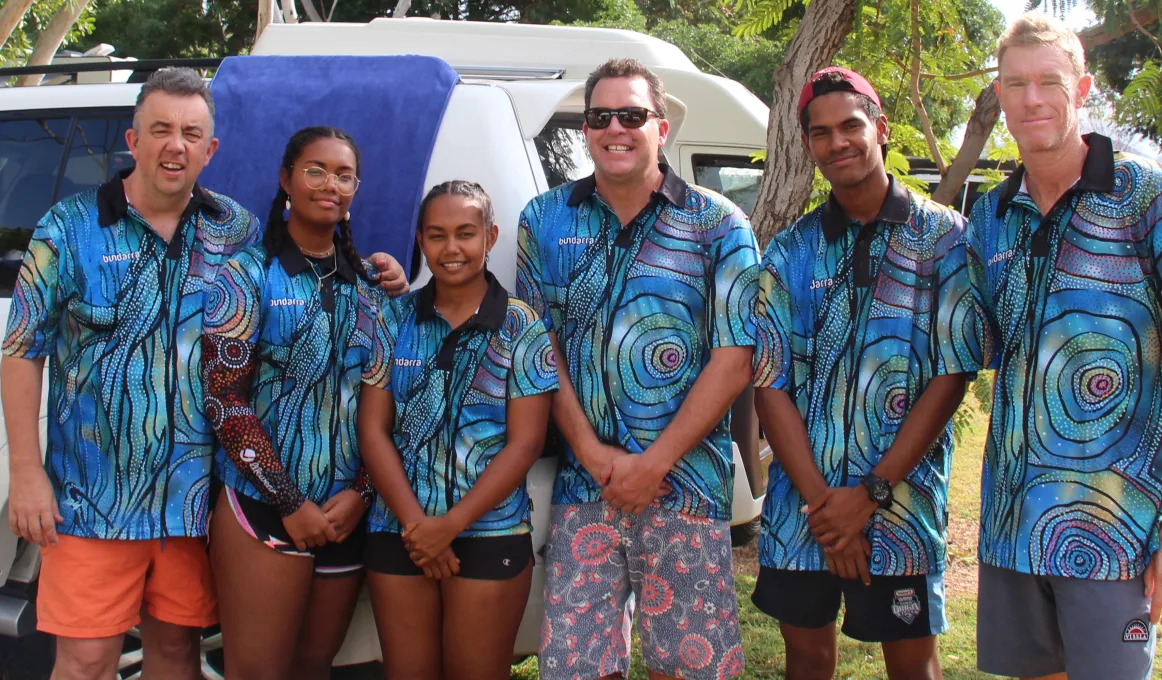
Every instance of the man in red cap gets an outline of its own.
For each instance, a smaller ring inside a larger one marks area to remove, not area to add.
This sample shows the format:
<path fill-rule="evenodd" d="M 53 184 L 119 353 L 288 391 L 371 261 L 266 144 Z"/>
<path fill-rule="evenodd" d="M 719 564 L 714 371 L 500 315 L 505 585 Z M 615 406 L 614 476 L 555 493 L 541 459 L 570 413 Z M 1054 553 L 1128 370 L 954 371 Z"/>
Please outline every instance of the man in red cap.
<path fill-rule="evenodd" d="M 758 608 L 779 620 L 787 651 L 788 680 L 829 679 L 835 672 L 837 653 L 836 619 L 842 602 L 846 601 L 843 633 L 860 641 L 882 643 L 888 678 L 940 678 L 936 636 L 946 629 L 943 574 L 946 564 L 947 489 L 952 451 L 951 419 L 973 374 L 990 363 L 992 339 L 983 304 L 981 262 L 966 244 L 964 217 L 911 192 L 886 172 L 884 160 L 889 131 L 877 93 L 864 78 L 847 69 L 827 68 L 815 74 L 802 91 L 799 106 L 803 145 L 833 189 L 829 200 L 778 235 L 765 252 L 756 317 L 758 329 L 755 374 L 756 405 L 775 454 L 762 518 L 760 573 L 753 600 Z"/>

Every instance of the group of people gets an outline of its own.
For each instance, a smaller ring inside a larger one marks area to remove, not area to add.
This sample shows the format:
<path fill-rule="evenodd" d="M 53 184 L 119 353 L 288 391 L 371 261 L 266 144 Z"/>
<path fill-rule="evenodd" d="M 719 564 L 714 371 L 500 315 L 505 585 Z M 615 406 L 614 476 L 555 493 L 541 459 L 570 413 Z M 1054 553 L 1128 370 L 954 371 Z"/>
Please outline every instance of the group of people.
<path fill-rule="evenodd" d="M 137 166 L 97 189 L 60 201 L 39 224 L 22 267 L 3 344 L 2 393 L 11 454 L 10 522 L 15 533 L 42 547 L 37 626 L 58 637 L 54 679 L 106 678 L 114 672 L 126 630 L 141 625 L 145 678 L 198 678 L 198 629 L 221 621 L 228 678 L 326 678 L 366 579 L 389 678 L 504 679 L 531 584 L 533 553 L 526 474 L 547 448 L 560 450 L 547 547 L 539 674 L 560 680 L 626 677 L 634 616 L 650 678 L 734 678 L 744 671 L 729 529 L 733 468 L 727 413 L 738 394 L 754 386 L 759 417 L 775 455 L 763 515 L 755 605 L 780 623 L 790 680 L 832 678 L 837 663 L 837 614 L 844 603 L 843 634 L 882 645 L 888 678 L 940 678 L 937 638 L 946 628 L 944 581 L 952 418 L 974 373 L 997 370 L 982 482 L 977 662 L 982 670 L 1015 677 L 1148 678 L 1159 616 L 1162 413 L 1162 168 L 1079 131 L 1079 115 L 1091 85 L 1078 38 L 1054 20 L 1035 12 L 1018 19 L 999 40 L 997 94 L 1024 164 L 975 204 L 970 219 L 908 191 L 883 165 L 891 130 L 874 87 L 852 70 L 830 67 L 811 76 L 798 101 L 803 145 L 832 188 L 828 202 L 780 232 L 761 256 L 747 217 L 724 197 L 687 183 L 659 159 L 669 131 L 663 82 L 636 60 L 611 59 L 586 81 L 584 130 L 595 173 L 534 198 L 519 217 L 517 287 L 511 295 L 486 267 L 499 234 L 489 197 L 478 183 L 454 180 L 432 188 L 421 203 L 415 238 L 433 276 L 412 293 L 398 263 L 381 253 L 362 260 L 350 237 L 361 159 L 355 140 L 331 127 L 304 128 L 288 141 L 265 229 L 243 207 L 195 182 L 214 152 L 212 96 L 196 73 L 161 70 L 142 87 L 128 139 Z M 44 360 L 50 361 L 47 457 L 42 464 L 37 429 Z"/>

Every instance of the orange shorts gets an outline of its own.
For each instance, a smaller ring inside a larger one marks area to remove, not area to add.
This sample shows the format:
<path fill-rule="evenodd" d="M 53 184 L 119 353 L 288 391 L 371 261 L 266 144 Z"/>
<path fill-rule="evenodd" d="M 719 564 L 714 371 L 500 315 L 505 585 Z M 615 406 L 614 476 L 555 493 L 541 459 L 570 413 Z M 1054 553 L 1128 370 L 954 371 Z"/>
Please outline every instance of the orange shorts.
<path fill-rule="evenodd" d="M 59 535 L 58 545 L 43 547 L 37 599 L 38 630 L 55 635 L 74 638 L 101 638 L 122 634 L 140 623 L 142 611 L 163 622 L 192 627 L 205 627 L 217 622 L 216 597 L 204 538 L 171 538 L 148 540 L 108 540 Z"/>

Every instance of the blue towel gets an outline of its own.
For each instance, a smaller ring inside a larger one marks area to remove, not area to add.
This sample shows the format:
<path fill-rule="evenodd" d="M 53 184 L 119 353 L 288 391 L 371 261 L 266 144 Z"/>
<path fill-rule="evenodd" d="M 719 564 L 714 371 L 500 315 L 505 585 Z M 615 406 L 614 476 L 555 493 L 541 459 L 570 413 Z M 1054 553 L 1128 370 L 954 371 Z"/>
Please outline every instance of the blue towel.
<path fill-rule="evenodd" d="M 441 59 L 417 56 L 245 56 L 225 58 L 210 86 L 216 103 L 216 133 L 221 147 L 201 176 L 202 185 L 234 198 L 265 223 L 278 187 L 278 166 L 290 136 L 301 128 L 317 125 L 334 126 L 352 135 L 361 151 L 361 184 L 351 207 L 351 225 L 357 247 L 364 258 L 377 250 L 393 254 L 407 270 L 411 261 L 418 210 L 429 161 L 446 105 L 460 76 Z"/>

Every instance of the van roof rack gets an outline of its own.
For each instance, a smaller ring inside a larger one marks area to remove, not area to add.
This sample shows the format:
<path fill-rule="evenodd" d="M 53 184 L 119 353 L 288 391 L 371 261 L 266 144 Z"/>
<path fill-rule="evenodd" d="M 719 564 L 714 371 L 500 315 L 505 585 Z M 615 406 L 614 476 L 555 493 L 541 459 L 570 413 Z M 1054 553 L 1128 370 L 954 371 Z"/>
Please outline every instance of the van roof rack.
<path fill-rule="evenodd" d="M 188 59 L 158 59 L 111 61 L 87 61 L 73 64 L 65 63 L 57 63 L 45 65 L 0 68 L 0 78 L 40 74 L 46 75 L 57 74 L 68 74 L 86 72 L 121 71 L 126 70 L 144 72 L 151 72 L 170 67 L 216 68 L 221 64 L 222 58 L 190 58 Z"/>
<path fill-rule="evenodd" d="M 217 68 L 222 63 L 223 58 L 190 58 L 186 59 L 154 59 L 105 62 L 58 63 L 47 65 L 0 68 L 0 79 L 19 76 L 39 74 L 45 75 L 128 70 L 145 74 L 169 67 L 183 67 L 209 69 Z M 501 66 L 452 66 L 462 77 L 497 80 L 550 80 L 561 79 L 566 71 L 562 68 L 516 67 Z"/>

